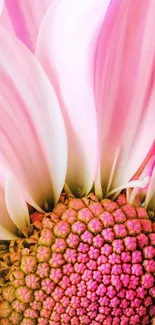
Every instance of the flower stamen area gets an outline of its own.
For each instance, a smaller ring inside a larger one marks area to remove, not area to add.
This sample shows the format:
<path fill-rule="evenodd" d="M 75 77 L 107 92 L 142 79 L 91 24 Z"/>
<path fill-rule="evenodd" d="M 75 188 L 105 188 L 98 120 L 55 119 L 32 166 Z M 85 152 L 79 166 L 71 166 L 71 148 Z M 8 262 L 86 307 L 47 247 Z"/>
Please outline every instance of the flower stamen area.
<path fill-rule="evenodd" d="M 105 199 L 100 202 L 93 193 L 86 197 L 76 199 L 71 195 L 62 194 L 59 202 L 52 212 L 44 215 L 36 212 L 31 215 L 31 228 L 26 232 L 21 232 L 21 238 L 10 243 L 7 250 L 4 244 L 0 254 L 0 324 L 5 325 L 49 325 L 88 325 L 155 325 L 155 258 L 155 223 L 150 219 L 145 207 L 134 208 L 127 204 L 125 195 L 121 194 L 116 201 Z M 27 233 L 27 237 L 23 237 L 23 233 Z"/>

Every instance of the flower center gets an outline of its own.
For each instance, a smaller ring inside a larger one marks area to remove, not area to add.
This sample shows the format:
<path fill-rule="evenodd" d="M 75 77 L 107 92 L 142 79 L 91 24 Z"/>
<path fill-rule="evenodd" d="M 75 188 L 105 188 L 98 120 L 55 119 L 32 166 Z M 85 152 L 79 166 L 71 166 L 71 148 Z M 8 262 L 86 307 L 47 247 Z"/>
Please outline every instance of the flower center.
<path fill-rule="evenodd" d="M 19 324 L 24 325 L 63 325 L 67 324 L 82 325 L 147 325 L 154 324 L 155 318 L 155 307 L 153 301 L 155 297 L 155 246 L 155 224 L 149 219 L 146 209 L 142 207 L 134 208 L 127 204 L 125 196 L 121 194 L 116 202 L 106 199 L 99 202 L 93 193 L 81 199 L 76 199 L 71 196 L 62 195 L 58 204 L 51 213 L 43 215 L 36 212 L 31 215 L 32 224 L 30 228 L 21 231 L 21 238 L 10 243 L 8 252 L 0 253 L 0 324 L 5 325 Z M 23 239 L 23 234 L 28 237 Z"/>

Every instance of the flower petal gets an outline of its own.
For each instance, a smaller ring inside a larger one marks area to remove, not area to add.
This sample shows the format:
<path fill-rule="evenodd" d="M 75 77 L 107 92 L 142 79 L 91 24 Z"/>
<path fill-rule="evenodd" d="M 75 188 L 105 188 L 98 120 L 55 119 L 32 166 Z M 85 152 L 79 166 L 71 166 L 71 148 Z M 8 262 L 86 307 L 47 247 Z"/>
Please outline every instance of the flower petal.
<path fill-rule="evenodd" d="M 56 96 L 50 83 L 43 70 L 31 53 L 16 37 L 11 37 L 8 31 L 1 27 L 0 32 L 0 71 L 1 85 L 0 108 L 0 128 L 1 154 L 7 163 L 12 174 L 16 176 L 22 189 L 26 191 L 30 199 L 30 205 L 32 200 L 42 207 L 45 201 L 51 202 L 54 196 L 56 203 L 63 188 L 66 174 L 67 156 L 66 136 L 64 125 L 59 106 Z"/>
<path fill-rule="evenodd" d="M 9 173 L 7 175 L 6 181 L 5 192 L 5 196 L 6 206 L 9 214 L 12 220 L 19 229 L 20 229 L 23 227 L 29 226 L 30 224 L 28 208 L 26 202 L 22 199 L 20 194 L 21 192 L 17 182 L 15 178 Z"/>
<path fill-rule="evenodd" d="M 4 4 L 4 0 L 0 0 L 0 16 L 3 10 Z"/>
<path fill-rule="evenodd" d="M 16 227 L 9 215 L 6 207 L 5 200 L 4 188 L 5 176 L 3 173 L 4 169 L 2 171 L 2 167 L 0 164 L 0 240 L 10 240 L 16 238 Z"/>
<path fill-rule="evenodd" d="M 93 74 L 92 63 L 97 32 L 101 23 L 101 18 L 105 13 L 110 1 L 104 1 L 88 0 L 81 1 L 73 0 L 65 0 L 61 1 L 55 1 L 48 10 L 43 20 L 39 34 L 36 49 L 36 56 L 40 61 L 51 81 L 55 86 L 60 101 L 68 135 L 69 156 L 68 163 L 68 170 L 66 182 L 69 187 L 74 194 L 81 194 L 88 193 L 92 187 L 96 169 L 97 145 L 97 136 L 96 117 L 94 101 L 93 86 Z"/>
<path fill-rule="evenodd" d="M 4 227 L 0 225 L 0 240 L 10 240 L 8 241 L 12 240 L 17 239 L 19 238 L 14 234 L 12 233 L 14 232 L 9 231 Z M 6 215 L 4 211 L 2 209 L 2 213 L 3 217 L 6 217 Z M 10 224 L 10 220 L 11 220 L 10 218 L 9 222 Z M 1 203 L 0 206 L 1 208 Z"/>
<path fill-rule="evenodd" d="M 155 123 L 154 104 L 154 63 L 155 47 L 154 18 L 155 4 L 154 0 L 147 1 L 143 0 L 137 5 L 135 1 L 125 0 L 127 1 L 113 0 L 108 11 L 99 36 L 95 62 L 96 62 L 95 77 L 96 104 L 98 108 L 98 118 L 100 145 L 101 185 L 107 191 L 129 181 L 143 161 L 154 139 L 154 127 Z M 100 183 L 98 178 L 98 188 Z"/>
<path fill-rule="evenodd" d="M 36 40 L 39 28 L 43 17 L 48 7 L 52 2 L 54 0 L 40 0 L 42 1 L 34 0 L 5 0 L 5 4 L 1 19 L 1 24 L 6 28 L 9 30 L 19 38 L 28 47 L 33 51 L 35 48 Z"/>
<path fill-rule="evenodd" d="M 143 170 L 138 178 L 138 179 L 143 181 L 143 180 L 147 178 L 148 180 L 146 184 L 143 188 L 135 188 L 129 193 L 129 197 L 128 200 L 129 204 L 134 205 L 141 205 L 147 195 L 148 190 L 151 179 L 153 172 L 153 171 L 155 164 L 155 154 L 150 157 L 150 158 L 147 162 Z"/>
<path fill-rule="evenodd" d="M 150 182 L 147 192 L 147 193 L 145 201 L 145 206 L 146 208 L 155 212 L 155 167 L 154 167 Z"/>

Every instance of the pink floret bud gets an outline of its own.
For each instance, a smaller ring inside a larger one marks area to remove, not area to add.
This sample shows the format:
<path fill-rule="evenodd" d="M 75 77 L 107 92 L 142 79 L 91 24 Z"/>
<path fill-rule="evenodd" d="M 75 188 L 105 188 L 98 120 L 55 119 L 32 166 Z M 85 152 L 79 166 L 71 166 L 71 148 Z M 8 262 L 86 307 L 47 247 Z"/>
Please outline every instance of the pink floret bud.
<path fill-rule="evenodd" d="M 70 232 L 70 227 L 68 223 L 69 222 L 63 221 L 61 221 L 57 223 L 54 228 L 54 235 L 57 237 L 64 238 L 68 237 L 67 236 Z"/>
<path fill-rule="evenodd" d="M 93 240 L 93 236 L 87 229 L 81 236 L 82 241 L 85 243 L 91 244 Z"/>
<path fill-rule="evenodd" d="M 108 229 L 104 229 L 102 232 L 102 235 L 105 241 L 109 243 L 112 243 L 114 239 L 114 233 L 112 229 L 113 228 L 106 228 Z"/>
<path fill-rule="evenodd" d="M 145 233 L 151 233 L 152 231 L 152 224 L 151 220 L 140 219 L 141 227 L 142 227 L 142 231 Z"/>
<path fill-rule="evenodd" d="M 127 234 L 126 227 L 124 225 L 120 224 L 115 224 L 113 228 L 114 232 L 116 238 L 123 238 L 127 236 Z"/>
<path fill-rule="evenodd" d="M 54 236 L 52 230 L 51 230 L 47 228 L 43 228 L 41 232 L 40 237 L 38 242 L 40 245 L 51 246 L 51 245 L 54 240 Z"/>
<path fill-rule="evenodd" d="M 40 278 L 48 277 L 50 269 L 50 267 L 48 263 L 42 263 L 38 264 L 38 265 L 36 274 L 37 273 L 38 274 Z"/>
<path fill-rule="evenodd" d="M 116 297 L 112 298 L 110 301 L 110 305 L 108 305 L 112 308 L 118 308 L 116 307 L 120 304 L 120 300 Z"/>
<path fill-rule="evenodd" d="M 97 203 L 90 204 L 89 208 L 97 218 L 101 213 L 103 213 L 104 210 L 103 209 L 101 203 L 100 205 L 98 201 Z"/>
<path fill-rule="evenodd" d="M 113 265 L 117 264 L 121 264 L 121 262 L 120 255 L 118 255 L 114 253 L 113 253 L 109 255 L 108 259 L 109 263 Z"/>
<path fill-rule="evenodd" d="M 134 237 L 127 237 L 124 239 L 124 243 L 127 251 L 135 251 L 136 249 L 136 238 Z"/>
<path fill-rule="evenodd" d="M 134 250 L 136 251 L 132 252 L 132 263 L 141 263 L 143 259 L 142 252 L 138 250 Z"/>
<path fill-rule="evenodd" d="M 62 215 L 61 219 L 67 221 L 71 226 L 77 219 L 76 211 L 71 209 L 67 209 Z"/>
<path fill-rule="evenodd" d="M 121 260 L 124 264 L 125 263 L 131 262 L 131 256 L 130 252 L 122 252 L 121 256 Z"/>
<path fill-rule="evenodd" d="M 155 273 L 155 261 L 152 259 L 148 260 L 144 260 L 143 265 L 143 266 L 145 269 L 147 273 Z"/>
<path fill-rule="evenodd" d="M 63 275 L 61 268 L 53 269 L 55 268 L 51 269 L 50 276 L 49 274 L 50 279 L 56 283 L 58 283 L 62 277 Z"/>
<path fill-rule="evenodd" d="M 128 274 L 121 274 L 120 279 L 121 277 L 122 284 L 124 287 L 128 287 L 130 280 L 130 278 Z"/>
<path fill-rule="evenodd" d="M 141 219 L 148 219 L 149 217 L 147 212 L 145 208 L 141 207 L 137 207 L 136 209 L 138 218 Z"/>
<path fill-rule="evenodd" d="M 102 235 L 99 234 L 93 237 L 93 246 L 99 248 L 101 248 L 103 246 L 104 242 L 104 237 L 103 239 Z"/>
<path fill-rule="evenodd" d="M 152 287 L 154 283 L 154 276 L 150 274 L 144 274 L 141 278 L 142 284 L 145 289 L 148 289 Z"/>
<path fill-rule="evenodd" d="M 107 256 L 109 256 L 112 252 L 113 251 L 112 246 L 108 244 L 104 244 L 102 248 L 101 249 L 101 254 Z"/>
<path fill-rule="evenodd" d="M 113 227 L 114 225 L 114 219 L 111 213 L 107 212 L 102 212 L 104 213 L 100 214 L 99 218 L 102 223 L 104 228 Z"/>
<path fill-rule="evenodd" d="M 21 269 L 24 273 L 28 274 L 29 273 L 34 273 L 36 271 L 37 265 L 37 261 L 36 257 L 32 256 L 23 256 L 21 260 Z"/>
<path fill-rule="evenodd" d="M 58 253 L 63 253 L 67 247 L 67 245 L 64 239 L 60 238 L 56 238 L 54 244 L 52 246 L 52 251 Z"/>
<path fill-rule="evenodd" d="M 136 292 L 132 290 L 128 290 L 126 293 L 126 299 L 128 300 L 132 300 L 130 301 L 134 300 L 135 296 L 136 296 Z"/>
<path fill-rule="evenodd" d="M 118 202 L 116 203 L 120 206 L 126 205 L 127 201 L 126 196 L 124 194 L 120 194 L 116 202 Z"/>
<path fill-rule="evenodd" d="M 141 233 L 141 225 L 139 221 L 140 220 L 134 219 L 132 220 L 128 220 L 125 225 L 126 225 L 127 231 L 128 231 L 128 235 L 137 235 Z"/>
<path fill-rule="evenodd" d="M 102 228 L 102 224 L 99 219 L 95 218 L 91 220 L 88 224 L 88 229 L 94 234 L 100 233 L 103 227 Z"/>
<path fill-rule="evenodd" d="M 91 245 L 88 253 L 89 258 L 91 259 L 95 259 L 95 260 L 99 257 L 100 253 L 99 249 L 92 246 Z"/>
<path fill-rule="evenodd" d="M 93 220 L 93 215 L 91 211 L 87 208 L 83 208 L 82 210 L 78 211 L 77 218 L 79 220 L 87 224 L 89 223 L 92 218 Z"/>
<path fill-rule="evenodd" d="M 149 290 L 149 294 L 154 298 L 155 298 L 155 286 L 153 287 Z"/>
<path fill-rule="evenodd" d="M 135 276 L 139 276 L 143 274 L 143 270 L 141 264 L 133 264 L 132 267 L 132 274 L 137 275 Z"/>
<path fill-rule="evenodd" d="M 82 200 L 80 199 L 71 199 L 69 202 L 68 207 L 71 209 L 78 211 L 83 209 L 84 207 L 85 209 L 85 206 Z"/>
<path fill-rule="evenodd" d="M 57 268 L 61 267 L 65 262 L 62 254 L 53 253 L 52 256 L 52 257 L 49 261 L 50 266 L 52 267 Z"/>
<path fill-rule="evenodd" d="M 78 234 L 76 235 L 81 235 L 86 229 L 86 225 L 80 221 L 75 222 L 72 226 L 72 229 L 73 233 Z"/>
<path fill-rule="evenodd" d="M 78 235 L 71 233 L 70 233 L 66 241 L 66 243 L 67 243 L 69 247 L 74 248 L 76 248 L 78 245 L 80 240 Z"/>
<path fill-rule="evenodd" d="M 70 278 L 66 275 L 64 275 L 60 281 L 59 284 L 60 285 L 63 290 L 64 288 L 64 290 L 68 288 L 68 285 L 70 288 L 71 283 Z"/>
<path fill-rule="evenodd" d="M 137 238 L 138 248 L 142 249 L 143 247 L 147 246 L 149 242 L 148 238 L 145 234 L 141 233 L 141 234 L 137 236 Z"/>
<path fill-rule="evenodd" d="M 51 297 L 47 297 L 46 300 L 43 301 L 43 305 L 45 309 L 50 310 L 55 306 L 55 302 L 53 298 Z"/>
<path fill-rule="evenodd" d="M 123 224 L 127 219 L 126 215 L 125 215 L 121 209 L 118 209 L 114 211 L 113 214 L 115 222 L 115 223 L 119 224 Z"/>
<path fill-rule="evenodd" d="M 46 278 L 42 280 L 41 285 L 42 290 L 44 290 L 48 295 L 51 294 L 55 287 L 55 286 L 54 282 L 49 279 L 50 278 Z"/>
<path fill-rule="evenodd" d="M 155 258 L 155 248 L 151 246 L 146 246 L 143 250 L 144 257 L 147 259 L 150 259 Z"/>
<path fill-rule="evenodd" d="M 126 205 L 122 207 L 122 211 L 124 212 L 128 219 L 135 219 L 137 216 L 136 210 L 131 206 L 130 205 Z"/>
<path fill-rule="evenodd" d="M 152 233 L 148 235 L 150 241 L 150 245 L 155 246 L 155 233 Z"/>
<path fill-rule="evenodd" d="M 39 276 L 37 276 L 34 274 L 30 274 L 25 277 L 25 282 L 27 286 L 28 287 L 34 290 L 35 289 L 41 288 L 40 287 L 40 280 Z"/>

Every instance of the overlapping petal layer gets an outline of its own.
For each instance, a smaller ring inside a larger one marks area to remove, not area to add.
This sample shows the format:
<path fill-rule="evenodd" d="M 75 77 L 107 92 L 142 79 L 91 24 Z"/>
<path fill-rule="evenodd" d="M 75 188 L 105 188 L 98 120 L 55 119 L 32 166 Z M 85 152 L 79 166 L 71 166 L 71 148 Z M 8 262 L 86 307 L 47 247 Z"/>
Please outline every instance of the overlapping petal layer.
<path fill-rule="evenodd" d="M 18 228 L 18 229 L 22 229 L 22 228 L 30 225 L 29 215 L 28 208 L 26 203 L 21 196 L 21 192 L 17 182 L 15 178 L 9 173 L 8 173 L 6 177 L 5 192 L 5 200 L 7 209 L 10 216 L 13 221 Z"/>
<path fill-rule="evenodd" d="M 66 137 L 64 125 L 57 99 L 50 83 L 44 72 L 28 49 L 15 37 L 11 36 L 4 28 L 0 28 L 0 73 L 1 85 L 0 108 L 0 139 L 1 155 L 8 165 L 8 169 L 15 175 L 19 181 L 20 185 L 26 193 L 28 202 L 35 206 L 43 206 L 44 201 L 52 202 L 53 198 L 57 201 L 63 187 L 66 174 L 67 154 Z"/>
<path fill-rule="evenodd" d="M 155 43 L 154 22 L 154 18 L 155 2 L 142 0 L 137 7 L 137 2 L 128 0 L 127 1 L 113 0 L 109 8 L 98 39 L 98 46 L 95 61 L 96 66 L 95 73 L 95 81 L 96 103 L 98 110 L 98 120 L 100 147 L 100 157 L 101 175 L 98 175 L 97 186 L 97 191 L 101 190 L 99 185 L 107 191 L 129 181 L 140 165 L 143 161 L 155 137 L 154 127 L 155 123 L 154 104 L 155 93 L 154 74 Z"/>
<path fill-rule="evenodd" d="M 16 226 L 20 229 L 25 226 L 29 224 L 29 216 L 28 209 L 26 204 L 20 196 L 20 193 L 19 193 L 17 181 L 11 176 L 13 175 L 7 175 L 7 172 L 4 165 L 1 164 L 0 167 L 0 240 L 9 240 L 17 238 L 16 233 Z M 6 182 L 6 187 L 5 185 Z"/>
<path fill-rule="evenodd" d="M 97 132 L 96 115 L 94 102 L 93 83 L 93 61 L 95 44 L 97 35 L 110 1 L 104 1 L 86 0 L 83 1 L 69 0 L 55 1 L 53 5 L 49 8 L 44 18 L 38 37 L 36 52 L 36 56 L 40 61 L 51 81 L 54 85 L 61 104 L 63 114 L 65 121 L 68 136 L 69 156 L 68 163 L 67 184 L 72 191 L 76 194 L 80 194 L 88 193 L 92 187 L 96 170 L 97 148 Z"/>
<path fill-rule="evenodd" d="M 0 168 L 0 239 L 4 240 L 7 239 L 12 239 L 17 236 L 15 236 L 16 229 L 15 225 L 12 221 L 8 213 L 5 203 L 5 194 L 4 190 L 5 180 L 6 171 L 3 165 L 1 163 Z"/>
<path fill-rule="evenodd" d="M 86 0 L 79 2 L 72 0 L 55 0 L 48 10 L 42 22 L 37 42 L 36 55 L 49 78 L 49 80 L 40 65 L 25 46 L 14 36 L 14 32 L 30 49 L 34 50 L 38 31 L 43 15 L 51 1 L 32 1 L 7 0 L 1 20 L 8 29 L 12 30 L 12 37 L 6 29 L 0 28 L 0 79 L 1 83 L 0 108 L 0 159 L 5 160 L 7 168 L 16 175 L 20 184 L 19 189 L 13 176 L 8 175 L 4 194 L 4 186 L 0 185 L 0 206 L 2 213 L 6 218 L 1 222 L 0 239 L 12 239 L 15 233 L 15 225 L 19 228 L 29 223 L 27 205 L 21 198 L 21 194 L 32 205 L 38 209 L 53 201 L 57 202 L 65 181 L 67 165 L 67 154 L 66 131 L 68 138 L 68 166 L 66 182 L 73 193 L 77 195 L 87 194 L 92 188 L 96 172 L 96 193 L 101 197 L 105 188 L 106 195 L 111 190 L 129 181 L 144 160 L 155 137 L 154 127 L 155 123 L 154 104 L 155 95 L 154 72 L 155 45 L 154 22 L 154 16 L 155 4 L 154 0 L 142 0 L 139 6 L 129 0 L 105 1 Z M 144 170 L 140 169 L 138 175 L 144 189 L 141 193 L 146 195 L 145 206 L 154 210 L 155 186 L 154 156 L 143 163 Z M 140 189 L 134 189 L 130 194 L 130 203 L 134 202 Z M 95 87 L 96 103 L 94 99 L 94 85 Z M 95 65 L 95 84 L 94 81 L 94 63 Z"/>
<path fill-rule="evenodd" d="M 34 51 L 38 32 L 42 19 L 48 7 L 53 1 L 54 0 L 40 0 L 42 1 L 34 0 L 5 0 L 5 4 L 1 19 L 0 20 L 1 24 L 9 30 L 19 38 L 27 46 L 33 51 Z"/>

